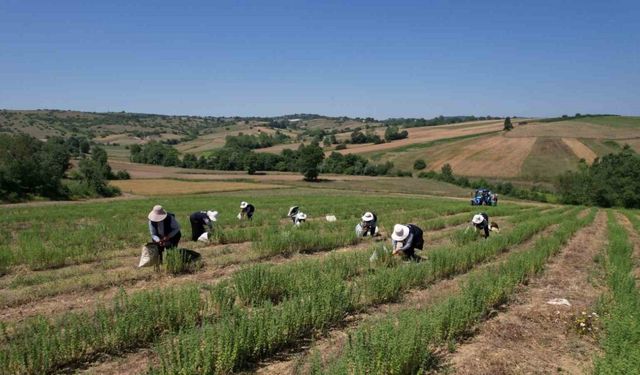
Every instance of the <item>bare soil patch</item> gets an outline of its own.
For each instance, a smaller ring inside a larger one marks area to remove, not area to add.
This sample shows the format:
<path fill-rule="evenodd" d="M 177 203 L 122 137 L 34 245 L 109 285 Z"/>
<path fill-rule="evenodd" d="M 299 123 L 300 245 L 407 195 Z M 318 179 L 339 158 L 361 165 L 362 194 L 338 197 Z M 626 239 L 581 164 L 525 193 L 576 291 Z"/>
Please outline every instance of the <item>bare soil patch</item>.
<path fill-rule="evenodd" d="M 592 225 L 579 231 L 557 257 L 550 262 L 546 271 L 518 293 L 506 312 L 480 326 L 476 335 L 467 342 L 459 346 L 458 350 L 447 358 L 456 374 L 545 374 L 558 372 L 576 374 L 589 373 L 593 356 L 599 350 L 596 338 L 576 333 L 575 317 L 584 312 L 590 313 L 593 305 L 602 292 L 601 288 L 593 285 L 589 277 L 595 267 L 593 259 L 604 248 L 606 240 L 606 215 L 601 211 Z M 547 304 L 552 298 L 567 298 L 572 307 Z"/>
<path fill-rule="evenodd" d="M 597 154 L 583 143 L 575 138 L 562 138 L 562 140 L 573 152 L 579 159 L 584 159 L 589 163 L 593 162 L 597 156 Z"/>

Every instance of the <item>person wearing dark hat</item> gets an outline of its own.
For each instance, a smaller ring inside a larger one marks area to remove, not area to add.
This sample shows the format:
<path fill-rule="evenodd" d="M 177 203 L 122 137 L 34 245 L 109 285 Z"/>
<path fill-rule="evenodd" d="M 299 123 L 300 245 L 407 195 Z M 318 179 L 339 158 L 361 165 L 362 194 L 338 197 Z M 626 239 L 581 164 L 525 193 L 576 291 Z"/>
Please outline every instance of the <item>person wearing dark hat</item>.
<path fill-rule="evenodd" d="M 152 241 L 158 245 L 159 251 L 160 261 L 162 261 L 162 253 L 167 248 L 177 247 L 181 237 L 180 227 L 176 219 L 174 214 L 166 212 L 161 205 L 156 205 L 148 215 L 149 223 L 149 230 L 151 235 Z"/>
<path fill-rule="evenodd" d="M 403 255 L 412 260 L 419 261 L 421 258 L 415 254 L 415 249 L 423 249 L 424 242 L 422 229 L 413 224 L 401 225 L 403 224 L 395 224 L 393 232 L 391 236 L 392 238 L 393 255 Z"/>
<path fill-rule="evenodd" d="M 253 215 L 255 211 L 255 207 L 251 204 L 245 201 L 242 201 L 240 205 L 241 210 L 238 216 L 239 220 L 246 216 L 248 218 L 247 219 L 251 220 Z"/>
<path fill-rule="evenodd" d="M 483 212 L 484 213 L 479 213 L 473 216 L 472 220 L 472 224 L 475 227 L 476 231 L 481 231 L 485 232 L 483 234 L 484 238 L 488 238 L 489 236 L 490 231 L 489 218 L 487 214 Z"/>
<path fill-rule="evenodd" d="M 218 211 L 199 211 L 191 214 L 189 218 L 192 230 L 192 241 L 197 241 L 203 234 L 207 233 L 207 228 L 210 232 L 213 228 L 213 223 L 217 221 Z"/>
<path fill-rule="evenodd" d="M 368 233 L 372 238 L 376 234 L 377 226 L 377 215 L 371 212 L 366 212 L 361 218 L 362 222 L 360 224 L 362 236 L 365 237 Z"/>

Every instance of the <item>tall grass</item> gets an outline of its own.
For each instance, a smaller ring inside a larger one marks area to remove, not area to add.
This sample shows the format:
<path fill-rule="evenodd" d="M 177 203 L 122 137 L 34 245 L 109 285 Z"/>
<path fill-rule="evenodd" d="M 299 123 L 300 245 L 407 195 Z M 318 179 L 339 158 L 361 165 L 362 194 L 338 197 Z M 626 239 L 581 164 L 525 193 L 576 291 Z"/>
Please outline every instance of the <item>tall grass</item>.
<path fill-rule="evenodd" d="M 609 292 L 603 302 L 603 309 L 605 313 L 603 318 L 605 335 L 601 343 L 604 350 L 604 356 L 595 359 L 595 374 L 626 374 L 637 373 L 640 368 L 640 292 L 636 285 L 636 281 L 632 273 L 634 266 L 634 261 L 632 257 L 633 247 L 624 228 L 616 220 L 610 210 L 608 220 L 608 227 L 609 231 L 606 263 Z"/>

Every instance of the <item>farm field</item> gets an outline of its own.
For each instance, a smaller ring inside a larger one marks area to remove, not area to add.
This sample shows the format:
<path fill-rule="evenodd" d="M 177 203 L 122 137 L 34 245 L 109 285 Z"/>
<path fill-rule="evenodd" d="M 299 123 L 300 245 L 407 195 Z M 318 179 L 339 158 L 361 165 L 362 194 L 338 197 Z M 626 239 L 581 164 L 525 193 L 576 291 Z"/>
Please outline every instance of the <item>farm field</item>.
<path fill-rule="evenodd" d="M 637 301 L 637 290 L 618 282 L 628 276 L 638 255 L 639 212 L 506 202 L 496 207 L 482 207 L 502 229 L 484 241 L 466 230 L 471 216 L 479 210 L 461 199 L 370 192 L 356 194 L 333 188 L 317 189 L 298 188 L 233 191 L 191 195 L 175 195 L 189 191 L 184 185 L 153 198 L 71 204 L 0 206 L 3 240 L 0 244 L 0 374 L 83 373 L 108 374 L 341 373 L 402 374 L 424 371 L 448 373 L 491 373 L 511 366 L 520 352 L 477 361 L 488 356 L 484 342 L 518 342 L 510 348 L 527 348 L 527 368 L 561 369 L 576 373 L 608 365 L 633 366 L 632 359 L 619 360 L 619 342 L 598 341 L 599 336 L 614 338 L 620 328 L 608 317 L 620 315 Z M 136 268 L 141 247 L 148 239 L 146 214 L 158 202 L 175 214 L 182 227 L 182 246 L 202 253 L 201 265 L 184 271 L 172 268 Z M 405 262 L 385 255 L 390 229 L 397 223 L 417 223 L 426 233 L 421 263 Z M 187 215 L 202 209 L 215 209 L 221 212 L 210 244 L 191 242 Z M 354 227 L 363 211 L 378 213 L 381 238 L 356 238 Z M 575 318 L 597 309 L 603 318 L 592 326 L 607 334 L 579 333 Z M 289 206 L 296 204 L 310 217 L 299 229 L 285 217 Z M 241 200 L 252 202 L 257 209 L 253 222 L 235 219 Z M 520 329 L 535 334 L 492 339 L 498 333 Z M 552 306 L 545 303 L 552 298 L 568 298 L 572 306 Z M 541 345 L 553 335 L 554 346 L 544 350 Z M 605 306 L 596 306 L 600 297 L 612 295 Z M 619 272 L 622 278 L 607 279 L 608 272 Z M 336 215 L 337 222 L 327 222 L 324 215 Z M 380 254 L 375 262 L 369 260 L 373 252 Z M 219 183 L 207 181 L 186 184 Z"/>
<path fill-rule="evenodd" d="M 625 144 L 640 153 L 640 118 L 621 116 L 603 116 L 553 122 L 537 122 L 533 120 L 514 120 L 514 129 L 509 132 L 502 132 L 501 126 L 493 125 L 494 132 L 489 134 L 467 132 L 454 135 L 444 130 L 444 126 L 431 130 L 447 135 L 436 139 L 415 137 L 414 141 L 404 140 L 412 144 L 403 146 L 397 142 L 381 145 L 373 145 L 366 148 L 353 148 L 354 154 L 364 150 L 363 155 L 377 162 L 392 161 L 397 168 L 404 170 L 412 170 L 414 161 L 421 159 L 427 163 L 427 170 L 439 171 L 446 162 L 451 165 L 455 174 L 472 177 L 497 178 L 507 178 L 515 181 L 550 182 L 561 172 L 577 169 L 580 158 L 591 164 L 595 158 L 620 151 Z M 424 128 L 424 134 L 428 134 L 429 129 Z M 480 125 L 472 129 L 483 129 Z M 350 149 L 340 151 L 348 153 Z M 373 146 L 384 146 L 377 149 Z"/>

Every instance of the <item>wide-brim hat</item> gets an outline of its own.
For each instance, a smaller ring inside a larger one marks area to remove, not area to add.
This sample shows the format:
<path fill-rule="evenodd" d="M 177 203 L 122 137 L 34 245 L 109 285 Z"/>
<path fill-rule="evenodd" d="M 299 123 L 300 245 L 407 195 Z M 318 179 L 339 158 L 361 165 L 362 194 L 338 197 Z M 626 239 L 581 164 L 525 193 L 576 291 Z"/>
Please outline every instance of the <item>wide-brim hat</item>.
<path fill-rule="evenodd" d="M 362 217 L 362 220 L 366 222 L 367 221 L 372 221 L 374 219 L 374 215 L 370 212 L 366 212 Z"/>
<path fill-rule="evenodd" d="M 484 221 L 484 217 L 480 214 L 476 214 L 472 219 L 472 223 L 478 225 L 476 224 L 480 224 Z"/>
<path fill-rule="evenodd" d="M 163 208 L 161 205 L 156 205 L 148 215 L 148 219 L 153 222 L 158 222 L 162 221 L 167 217 L 167 213 Z"/>
<path fill-rule="evenodd" d="M 242 201 L 240 205 L 240 208 L 246 208 L 248 205 L 248 203 L 244 201 Z"/>
<path fill-rule="evenodd" d="M 299 220 L 306 220 L 307 216 L 305 213 L 301 212 L 297 214 L 296 217 Z"/>
<path fill-rule="evenodd" d="M 217 221 L 218 212 L 216 211 L 207 211 L 207 215 L 210 220 L 215 222 L 216 221 Z"/>
<path fill-rule="evenodd" d="M 291 206 L 289 210 L 287 216 L 290 216 L 299 210 L 299 206 Z"/>
<path fill-rule="evenodd" d="M 395 224 L 393 232 L 391 236 L 394 241 L 402 241 L 406 239 L 409 235 L 409 231 L 410 231 L 409 227 L 401 224 Z"/>

